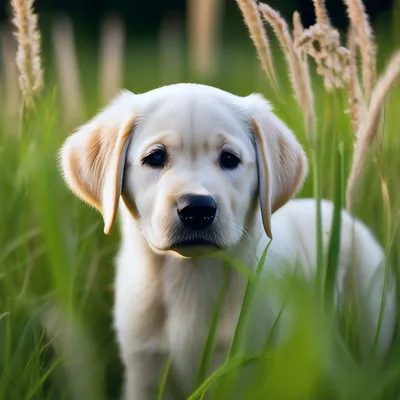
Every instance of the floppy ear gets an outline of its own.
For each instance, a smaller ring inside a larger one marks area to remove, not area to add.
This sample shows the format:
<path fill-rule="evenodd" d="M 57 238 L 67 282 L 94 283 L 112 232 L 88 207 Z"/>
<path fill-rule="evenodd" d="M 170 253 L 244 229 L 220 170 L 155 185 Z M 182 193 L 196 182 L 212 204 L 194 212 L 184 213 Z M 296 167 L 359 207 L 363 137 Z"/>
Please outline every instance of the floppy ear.
<path fill-rule="evenodd" d="M 257 157 L 257 162 L 259 186 L 259 194 L 263 223 L 266 234 L 272 239 L 271 224 L 271 214 L 284 205 L 290 198 L 296 194 L 303 184 L 307 171 L 307 159 L 301 146 L 287 126 L 272 112 L 270 104 L 259 94 L 252 94 L 246 98 L 251 121 L 251 128 L 253 133 Z"/>
<path fill-rule="evenodd" d="M 66 140 L 60 152 L 61 167 L 67 184 L 77 196 L 101 212 L 104 220 L 104 231 L 106 235 L 110 232 L 115 220 L 119 199 L 121 193 L 123 174 L 126 156 L 133 129 L 135 119 L 134 94 L 126 91 L 119 95 L 101 112 L 89 122 L 81 127 Z"/>

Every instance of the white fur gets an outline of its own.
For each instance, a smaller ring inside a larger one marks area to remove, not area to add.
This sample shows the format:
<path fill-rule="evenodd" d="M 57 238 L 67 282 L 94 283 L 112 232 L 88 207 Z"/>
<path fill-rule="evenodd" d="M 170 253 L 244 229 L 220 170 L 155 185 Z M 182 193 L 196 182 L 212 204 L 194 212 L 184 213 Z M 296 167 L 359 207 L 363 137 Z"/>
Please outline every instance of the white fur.
<path fill-rule="evenodd" d="M 126 92 L 99 116 L 83 128 L 87 134 L 87 126 L 118 125 L 118 121 L 125 122 L 132 113 L 138 117 L 127 156 L 123 191 L 134 202 L 135 214 L 121 198 L 119 205 L 122 239 L 117 261 L 115 309 L 115 327 L 126 371 L 125 393 L 128 400 L 154 399 L 163 364 L 167 357 L 172 357 L 175 380 L 182 391 L 188 394 L 192 390 L 200 356 L 222 280 L 222 262 L 211 254 L 184 254 L 168 249 L 168 227 L 176 221 L 175 199 L 186 193 L 212 194 L 218 201 L 218 217 L 216 221 L 226 253 L 253 269 L 268 241 L 268 220 L 278 198 L 291 197 L 300 187 L 306 172 L 306 162 L 300 146 L 288 128 L 272 113 L 269 105 L 258 94 L 242 98 L 208 86 L 181 84 L 161 88 L 139 95 Z M 264 268 L 264 275 L 275 274 L 299 261 L 307 276 L 314 274 L 316 259 L 315 203 L 312 199 L 290 201 L 272 215 L 270 225 L 273 238 Z M 382 250 L 366 227 L 343 211 L 340 262 L 337 285 L 339 298 L 347 295 L 345 282 L 351 265 L 355 264 L 355 274 L 361 296 L 367 296 L 367 288 L 376 272 L 380 274 L 379 285 L 362 302 L 366 325 L 372 336 L 379 312 L 384 259 Z M 232 339 L 246 283 L 239 273 L 231 270 L 222 315 L 217 331 L 215 365 L 221 362 Z M 141 156 L 153 142 L 166 144 L 171 154 L 170 166 L 162 172 L 141 165 Z M 256 346 L 265 337 L 267 327 L 271 322 L 270 307 L 275 312 L 267 296 L 256 296 L 258 315 L 254 320 L 252 345 Z M 236 171 L 221 171 L 217 162 L 219 148 L 223 145 L 218 135 L 224 136 L 223 142 L 239 151 L 244 164 Z M 268 167 L 263 176 L 270 183 L 258 182 L 261 167 L 247 123 L 254 118 L 262 131 Z M 381 346 L 389 344 L 393 328 L 392 304 L 389 300 L 382 327 Z M 322 208 L 324 243 L 328 241 L 333 208 L 331 202 L 323 201 Z M 263 218 L 254 197 L 263 189 L 266 193 L 261 204 Z M 68 159 L 68 150 L 65 146 L 62 159 Z M 68 168 L 64 162 L 67 180 L 70 185 Z M 279 153 L 283 143 L 286 154 Z"/>

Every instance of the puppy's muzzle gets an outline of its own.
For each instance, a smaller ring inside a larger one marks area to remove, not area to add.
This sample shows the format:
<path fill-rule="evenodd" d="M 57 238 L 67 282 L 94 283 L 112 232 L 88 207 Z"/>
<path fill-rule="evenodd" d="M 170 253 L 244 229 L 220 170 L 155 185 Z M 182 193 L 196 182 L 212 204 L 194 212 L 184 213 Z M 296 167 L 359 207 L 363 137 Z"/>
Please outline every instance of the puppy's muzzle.
<path fill-rule="evenodd" d="M 217 203 L 213 197 L 205 195 L 196 195 L 190 194 L 180 197 L 177 201 L 177 213 L 182 223 L 186 228 L 200 230 L 207 228 L 213 223 L 217 209 Z"/>

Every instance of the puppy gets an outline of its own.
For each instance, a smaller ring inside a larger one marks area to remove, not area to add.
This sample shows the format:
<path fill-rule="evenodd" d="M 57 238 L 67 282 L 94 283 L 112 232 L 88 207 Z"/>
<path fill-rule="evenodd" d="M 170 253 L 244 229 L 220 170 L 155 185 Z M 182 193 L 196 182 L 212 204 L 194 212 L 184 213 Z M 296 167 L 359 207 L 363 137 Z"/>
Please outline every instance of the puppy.
<path fill-rule="evenodd" d="M 198 364 L 222 281 L 222 260 L 214 253 L 225 253 L 252 269 L 269 241 L 273 237 L 264 268 L 266 274 L 299 262 L 307 275 L 315 272 L 316 255 L 315 202 L 310 199 L 289 201 L 301 187 L 307 173 L 307 160 L 299 143 L 285 124 L 274 115 L 268 102 L 259 94 L 240 97 L 212 87 L 194 84 L 179 84 L 159 88 L 139 95 L 124 91 L 93 119 L 67 139 L 61 151 L 61 163 L 66 182 L 76 195 L 100 212 L 104 220 L 104 232 L 108 235 L 120 210 L 122 241 L 116 264 L 115 327 L 126 371 L 125 390 L 126 400 L 155 399 L 162 367 L 166 358 L 171 357 L 174 375 L 181 390 L 188 395 L 193 388 Z M 342 211 L 341 248 L 337 281 L 337 295 L 346 297 L 345 282 L 353 265 L 361 312 L 372 339 L 380 310 L 383 275 L 383 252 L 366 227 Z M 215 365 L 221 362 L 232 339 L 243 297 L 246 282 L 237 271 L 230 270 L 228 286 L 216 335 Z M 267 297 L 257 296 L 259 313 L 253 329 L 261 340 L 267 335 Z M 389 298 L 386 304 L 380 339 L 381 347 L 389 343 L 393 328 L 393 307 Z M 333 207 L 331 203 L 322 201 L 324 244 L 328 243 Z M 368 288 L 376 274 L 380 278 L 371 293 Z"/>

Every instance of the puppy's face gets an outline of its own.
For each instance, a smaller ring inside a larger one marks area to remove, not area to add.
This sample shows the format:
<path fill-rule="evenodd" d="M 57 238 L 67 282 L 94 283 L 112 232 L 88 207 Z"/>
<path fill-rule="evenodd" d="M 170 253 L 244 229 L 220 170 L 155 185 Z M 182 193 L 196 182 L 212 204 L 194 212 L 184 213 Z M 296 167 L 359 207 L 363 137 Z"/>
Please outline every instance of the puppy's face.
<path fill-rule="evenodd" d="M 253 218 L 258 196 L 266 234 L 271 237 L 270 218 L 272 213 L 294 195 L 302 183 L 306 172 L 306 161 L 301 147 L 290 131 L 271 111 L 269 104 L 259 95 L 240 97 L 208 86 L 187 84 L 181 84 L 161 88 L 139 95 L 125 92 L 114 100 L 107 108 L 67 140 L 61 152 L 62 166 L 67 183 L 76 194 L 102 213 L 105 223 L 105 233 L 110 231 L 115 218 L 120 196 L 149 244 L 156 251 L 172 251 L 191 256 L 201 255 L 214 250 L 230 248 L 240 242 Z"/>
<path fill-rule="evenodd" d="M 245 116 L 231 104 L 213 100 L 206 96 L 196 96 L 191 95 L 174 98 L 168 102 L 162 102 L 148 107 L 148 113 L 137 120 L 132 139 L 126 159 L 123 186 L 124 197 L 136 210 L 141 229 L 149 244 L 156 250 L 174 250 L 184 254 L 231 247 L 240 241 L 246 230 L 245 221 L 255 203 L 251 201 L 256 194 L 257 184 L 257 173 L 256 154 Z"/>

